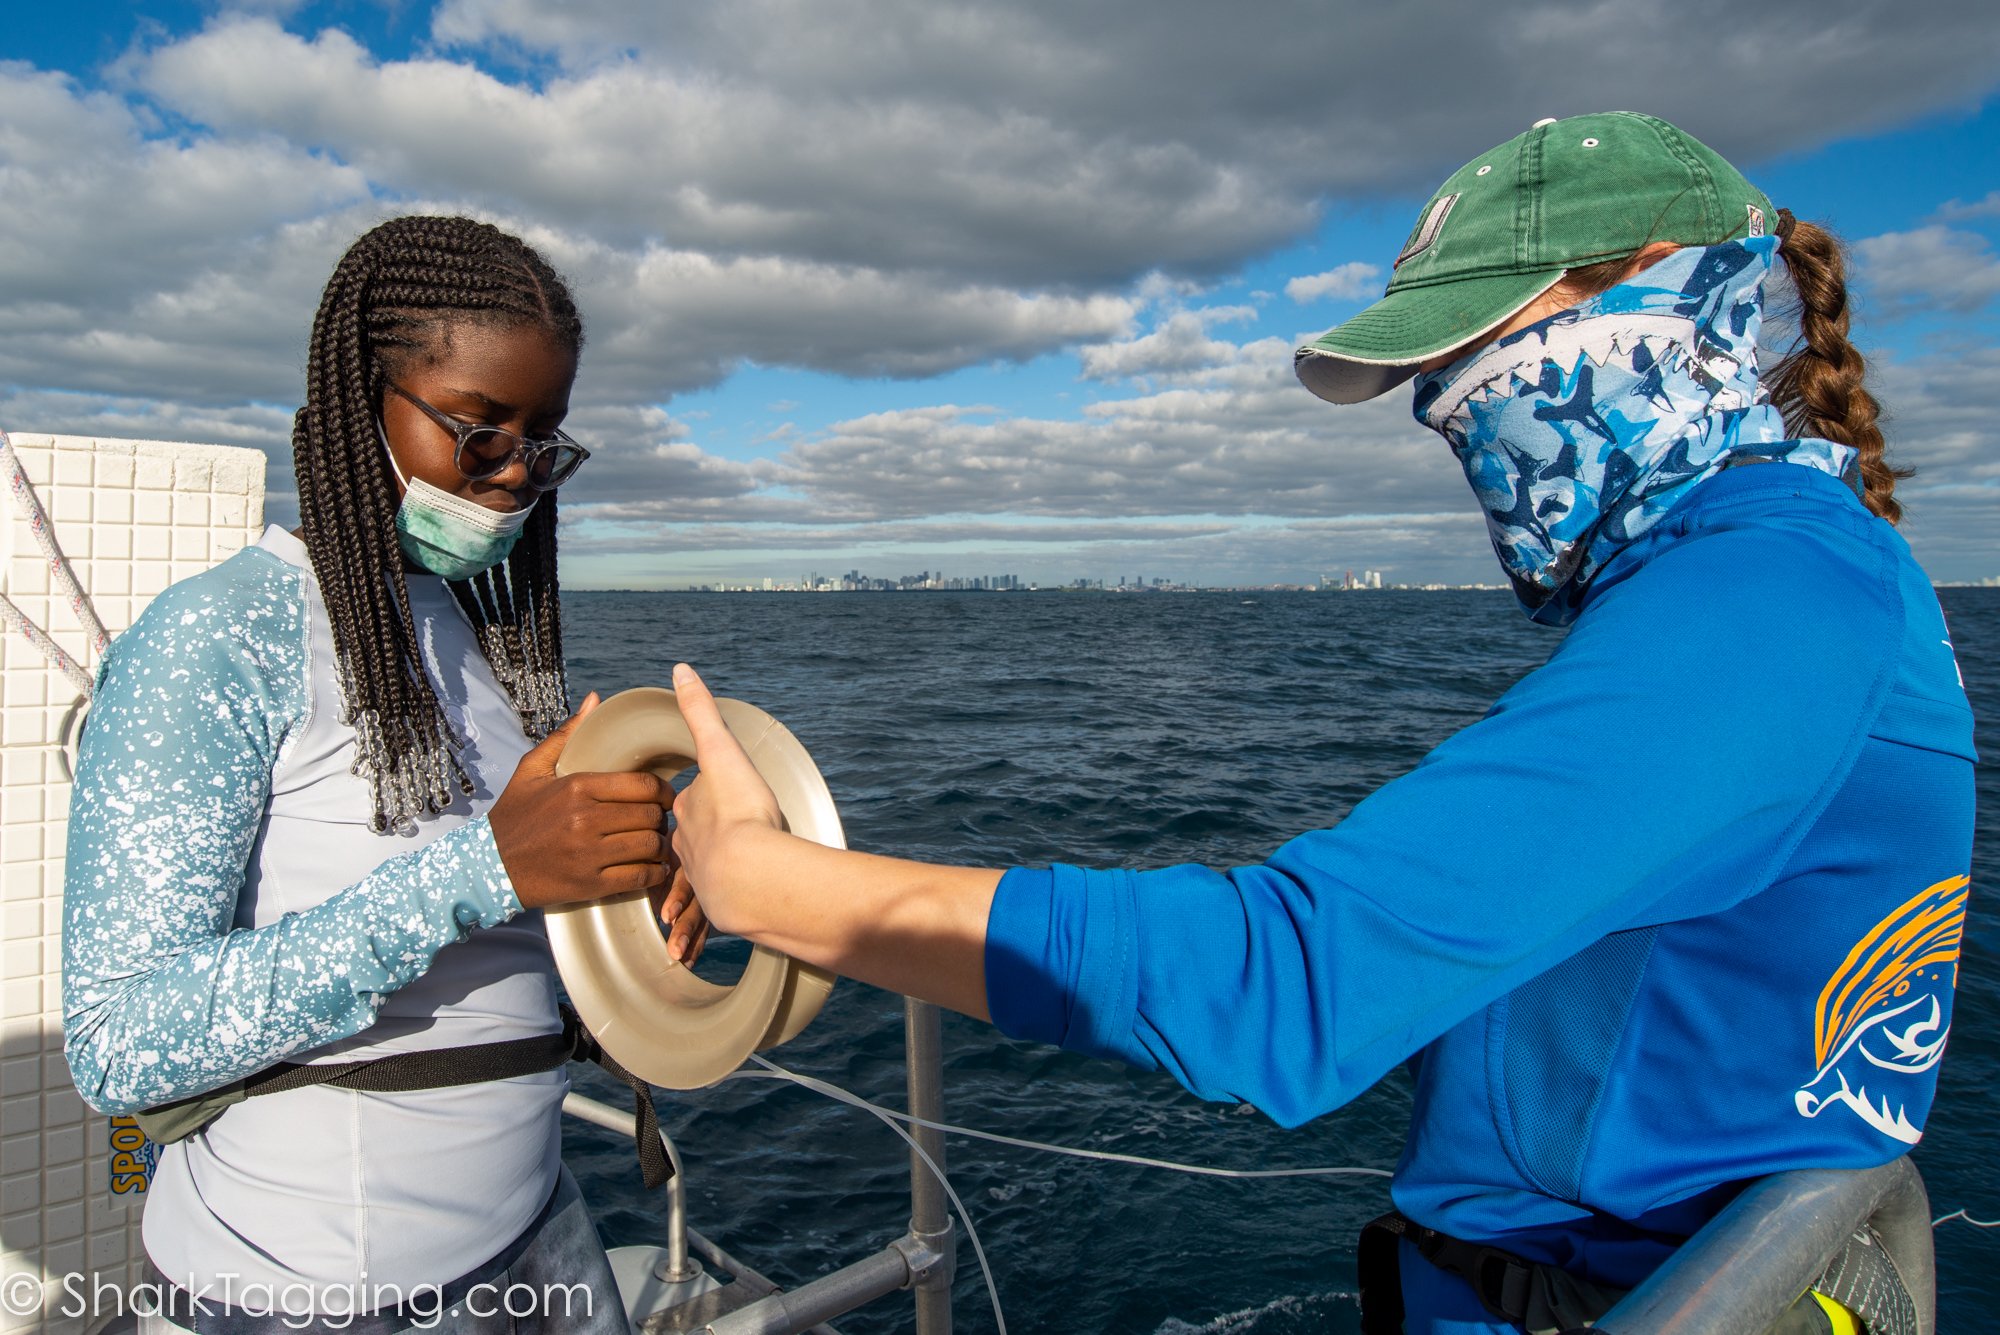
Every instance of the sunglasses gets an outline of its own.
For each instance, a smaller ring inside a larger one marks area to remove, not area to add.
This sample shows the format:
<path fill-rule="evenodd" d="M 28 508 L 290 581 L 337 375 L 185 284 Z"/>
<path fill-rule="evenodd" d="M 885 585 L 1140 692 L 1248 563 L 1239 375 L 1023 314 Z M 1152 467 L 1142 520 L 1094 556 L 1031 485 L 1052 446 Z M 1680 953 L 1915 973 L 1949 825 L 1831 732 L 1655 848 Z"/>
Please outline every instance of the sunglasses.
<path fill-rule="evenodd" d="M 528 486 L 537 491 L 551 491 L 565 483 L 589 456 L 591 452 L 559 429 L 546 438 L 530 439 L 496 426 L 468 424 L 458 421 L 391 382 L 386 386 L 455 436 L 454 464 L 465 479 L 478 482 L 497 476 L 519 458 L 525 462 Z"/>

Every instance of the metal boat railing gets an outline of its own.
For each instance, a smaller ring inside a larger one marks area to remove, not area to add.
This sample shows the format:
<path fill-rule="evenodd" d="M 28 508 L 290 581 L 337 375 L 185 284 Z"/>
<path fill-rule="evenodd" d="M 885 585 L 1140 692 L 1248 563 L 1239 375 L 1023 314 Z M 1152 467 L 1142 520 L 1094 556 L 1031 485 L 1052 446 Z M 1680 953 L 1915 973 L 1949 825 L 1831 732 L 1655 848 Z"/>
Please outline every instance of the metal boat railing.
<path fill-rule="evenodd" d="M 1919 1335 L 1935 1335 L 1935 1265 L 1929 1203 L 1921 1178 L 1906 1156 L 1869 1170 L 1802 1169 L 1774 1175 L 1755 1182 L 1595 1324 L 1600 1335 L 1737 1335 L 1768 1330 L 1816 1280 L 1863 1225 L 1871 1229 L 1901 1277 L 1915 1305 Z"/>
<path fill-rule="evenodd" d="M 640 1318 L 637 1328 L 648 1335 L 682 1332 L 723 1335 L 837 1335 L 824 1323 L 898 1290 L 913 1290 L 917 1335 L 952 1335 L 951 1285 L 955 1271 L 956 1228 L 948 1212 L 942 1181 L 913 1149 L 911 1153 L 911 1217 L 907 1232 L 877 1252 L 786 1292 L 687 1225 L 684 1181 L 677 1151 L 663 1129 L 660 1134 L 676 1172 L 665 1188 L 666 1243 L 650 1269 L 663 1294 L 687 1296 Z M 911 1115 L 932 1122 L 943 1121 L 941 1026 L 936 1006 L 906 999 L 905 1016 L 907 1098 Z M 627 1136 L 633 1131 L 631 1113 L 573 1093 L 565 1099 L 564 1112 Z M 690 1283 L 703 1274 L 695 1256 L 736 1277 L 738 1294 L 751 1300 L 719 1311 L 715 1285 L 697 1289 Z M 918 1125 L 910 1135 L 942 1173 L 946 1154 L 941 1132 Z"/>

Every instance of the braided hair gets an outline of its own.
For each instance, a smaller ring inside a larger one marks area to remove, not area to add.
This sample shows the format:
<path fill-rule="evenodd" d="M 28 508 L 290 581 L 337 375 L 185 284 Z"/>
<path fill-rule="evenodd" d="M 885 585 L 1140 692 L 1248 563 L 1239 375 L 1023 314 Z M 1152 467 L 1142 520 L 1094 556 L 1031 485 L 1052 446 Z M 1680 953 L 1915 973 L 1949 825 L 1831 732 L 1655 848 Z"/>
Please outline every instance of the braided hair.
<path fill-rule="evenodd" d="M 1865 386 L 1866 359 L 1847 339 L 1851 311 L 1845 281 L 1845 250 L 1838 238 L 1828 230 L 1779 210 L 1776 231 L 1797 298 L 1799 341 L 1779 362 L 1770 375 L 1771 396 L 1782 410 L 1788 431 L 1843 443 L 1857 449 L 1867 508 L 1893 524 L 1901 521 L 1902 509 L 1893 492 L 1897 481 L 1913 476 L 1914 469 L 1892 465 L 1886 457 L 1884 436 L 1879 423 L 1881 404 Z"/>
<path fill-rule="evenodd" d="M 360 237 L 342 257 L 326 287 L 312 325 L 305 404 L 295 416 L 293 445 L 303 536 L 331 623 L 342 721 L 357 731 L 356 772 L 369 781 L 374 831 L 402 828 L 474 791 L 459 755 L 464 744 L 446 717 L 423 658 L 409 603 L 395 521 L 399 499 L 377 423 L 387 380 L 417 359 L 440 351 L 452 327 L 472 323 L 539 328 L 574 353 L 583 346 L 582 320 L 564 281 L 532 247 L 498 228 L 463 217 L 412 216 L 389 220 Z M 484 655 L 532 739 L 546 736 L 567 714 L 557 573 L 556 496 L 543 494 L 505 564 L 449 586 L 472 625 Z"/>

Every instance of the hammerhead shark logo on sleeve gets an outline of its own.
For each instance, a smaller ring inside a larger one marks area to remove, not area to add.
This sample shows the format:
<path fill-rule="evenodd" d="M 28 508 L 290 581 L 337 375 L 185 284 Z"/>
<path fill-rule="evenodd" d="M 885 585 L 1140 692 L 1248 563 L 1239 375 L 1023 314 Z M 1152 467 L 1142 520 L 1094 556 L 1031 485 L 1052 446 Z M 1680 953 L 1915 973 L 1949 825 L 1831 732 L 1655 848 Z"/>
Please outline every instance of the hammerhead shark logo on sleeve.
<path fill-rule="evenodd" d="M 1961 875 L 1934 884 L 1891 911 L 1856 944 L 1819 994 L 1815 1014 L 1816 1075 L 1794 1095 L 1797 1112 L 1810 1119 L 1835 1105 L 1847 1107 L 1876 1130 L 1906 1144 L 1915 1144 L 1921 1135 L 1907 1115 L 1905 1079 L 1931 1070 L 1941 1058 L 1949 1031 L 1949 1011 L 1969 892 L 1969 876 Z"/>

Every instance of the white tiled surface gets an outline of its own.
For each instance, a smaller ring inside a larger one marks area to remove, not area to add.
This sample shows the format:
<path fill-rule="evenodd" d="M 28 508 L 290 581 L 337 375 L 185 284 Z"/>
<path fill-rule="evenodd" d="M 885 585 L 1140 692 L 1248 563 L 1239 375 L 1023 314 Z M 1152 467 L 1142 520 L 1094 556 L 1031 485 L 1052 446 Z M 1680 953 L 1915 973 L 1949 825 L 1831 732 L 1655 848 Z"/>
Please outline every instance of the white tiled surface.
<path fill-rule="evenodd" d="M 141 1193 L 113 1193 L 111 1125 L 84 1106 L 70 1085 L 61 1052 L 60 949 L 62 866 L 69 781 L 61 743 L 78 693 L 24 638 L 0 635 L 0 1004 L 0 1330 L 70 1335 L 96 1323 L 57 1315 L 68 1303 L 60 1277 L 95 1272 L 108 1284 L 135 1281 Z M 254 449 L 13 434 L 9 436 L 53 525 L 54 532 L 108 631 L 115 635 L 166 585 L 206 569 L 261 533 L 265 458 Z M 56 594 L 43 558 L 9 494 L 0 489 L 0 590 L 79 662 L 89 646 L 67 600 Z M 24 1316 L 19 1275 L 48 1280 L 48 1304 L 42 1316 Z"/>

